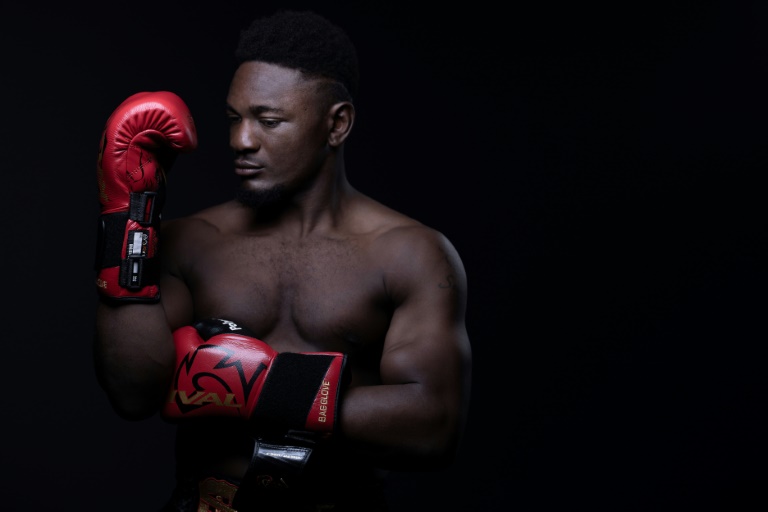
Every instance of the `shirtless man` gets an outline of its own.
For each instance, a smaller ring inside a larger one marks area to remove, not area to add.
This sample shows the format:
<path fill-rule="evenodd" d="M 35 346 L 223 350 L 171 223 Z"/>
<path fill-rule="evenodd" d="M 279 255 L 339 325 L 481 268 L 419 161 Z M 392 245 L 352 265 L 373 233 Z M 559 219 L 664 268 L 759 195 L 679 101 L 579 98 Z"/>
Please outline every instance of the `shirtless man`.
<path fill-rule="evenodd" d="M 341 29 L 313 12 L 286 12 L 254 20 L 241 34 L 236 53 L 238 61 L 226 100 L 235 173 L 242 179 L 234 199 L 188 216 L 160 223 L 166 174 L 179 154 L 194 151 L 197 141 L 193 119 L 182 99 L 167 91 L 138 93 L 121 104 L 107 122 L 99 154 L 98 179 L 101 208 L 96 280 L 99 297 L 96 325 L 95 358 L 99 380 L 117 414 L 131 421 L 158 414 L 177 425 L 177 485 L 163 511 L 388 510 L 380 482 L 384 470 L 427 470 L 443 468 L 453 463 L 465 424 L 469 401 L 471 354 L 465 320 L 467 284 L 464 268 L 455 248 L 441 233 L 376 201 L 353 188 L 345 175 L 344 144 L 354 125 L 358 72 L 355 48 Z"/>

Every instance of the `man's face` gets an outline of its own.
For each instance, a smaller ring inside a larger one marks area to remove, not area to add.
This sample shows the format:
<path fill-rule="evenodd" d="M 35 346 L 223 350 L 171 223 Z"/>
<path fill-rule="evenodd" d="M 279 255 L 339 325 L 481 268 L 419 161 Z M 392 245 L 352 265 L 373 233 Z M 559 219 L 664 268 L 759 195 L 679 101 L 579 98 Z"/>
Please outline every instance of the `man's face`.
<path fill-rule="evenodd" d="M 243 179 L 239 195 L 254 207 L 282 200 L 310 187 L 321 169 L 328 153 L 327 137 L 330 126 L 326 119 L 324 104 L 312 81 L 305 78 L 296 70 L 261 62 L 244 62 L 236 71 L 231 82 L 227 100 L 230 123 L 230 145 L 235 154 L 235 172 Z"/>

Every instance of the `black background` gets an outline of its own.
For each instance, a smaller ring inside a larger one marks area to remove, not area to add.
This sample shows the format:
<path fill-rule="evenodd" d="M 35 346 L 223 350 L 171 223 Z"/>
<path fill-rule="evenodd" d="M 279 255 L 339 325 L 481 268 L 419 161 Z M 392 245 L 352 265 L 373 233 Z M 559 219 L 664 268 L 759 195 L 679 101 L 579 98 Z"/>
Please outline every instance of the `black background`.
<path fill-rule="evenodd" d="M 446 233 L 462 255 L 469 278 L 468 325 L 475 361 L 471 414 L 458 462 L 450 470 L 425 474 L 394 474 L 389 490 L 397 511 L 545 511 L 768 510 L 766 458 L 765 237 L 768 9 L 759 2 L 558 2 L 438 4 L 433 9 L 406 2 L 273 3 L 269 2 L 140 2 L 83 7 L 22 3 L 1 17 L 2 74 L 3 268 L 4 307 L 2 508 L 8 510 L 156 510 L 173 486 L 172 429 L 157 418 L 132 424 L 116 418 L 94 378 L 90 352 L 95 304 L 92 267 L 97 209 L 95 171 L 97 143 L 105 119 L 126 96 L 142 90 L 171 90 L 183 97 L 196 117 L 200 149 L 179 159 L 171 174 L 166 219 L 230 198 L 233 187 L 224 106 L 237 34 L 252 18 L 280 7 L 311 7 L 345 27 L 358 46 L 362 76 L 357 121 L 347 149 L 349 179 L 359 190 Z"/>

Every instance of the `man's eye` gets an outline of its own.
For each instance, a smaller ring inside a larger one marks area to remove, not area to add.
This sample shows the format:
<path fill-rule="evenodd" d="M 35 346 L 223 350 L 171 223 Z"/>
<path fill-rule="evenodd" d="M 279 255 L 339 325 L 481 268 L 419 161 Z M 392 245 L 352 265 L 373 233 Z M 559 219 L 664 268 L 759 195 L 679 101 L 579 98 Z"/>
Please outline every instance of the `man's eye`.
<path fill-rule="evenodd" d="M 240 117 L 235 115 L 229 114 L 227 116 L 228 123 L 232 124 L 236 123 L 240 121 Z"/>
<path fill-rule="evenodd" d="M 275 119 L 260 119 L 259 122 L 264 126 L 268 128 L 272 128 L 277 127 L 280 123 L 282 121 Z"/>

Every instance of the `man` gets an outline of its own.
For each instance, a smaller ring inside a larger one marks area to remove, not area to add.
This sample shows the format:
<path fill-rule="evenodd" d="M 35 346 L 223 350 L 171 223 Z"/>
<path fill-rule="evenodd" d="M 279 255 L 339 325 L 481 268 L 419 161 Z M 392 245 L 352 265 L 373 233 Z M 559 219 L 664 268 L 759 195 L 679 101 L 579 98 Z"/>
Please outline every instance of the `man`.
<path fill-rule="evenodd" d="M 107 121 L 99 156 L 98 177 L 101 206 L 97 287 L 101 299 L 97 313 L 95 351 L 98 378 L 117 413 L 127 419 L 145 419 L 157 413 L 177 425 L 177 486 L 165 510 L 182 511 L 213 510 L 387 510 L 380 483 L 383 470 L 427 470 L 447 467 L 454 459 L 466 419 L 470 384 L 471 354 L 465 323 L 466 275 L 456 249 L 441 233 L 389 208 L 354 189 L 345 176 L 344 144 L 354 125 L 358 72 L 355 48 L 341 29 L 314 13 L 285 11 L 255 21 L 241 35 L 236 52 L 238 64 L 226 99 L 235 172 L 242 180 L 235 199 L 186 217 L 160 223 L 166 174 L 177 155 L 196 149 L 195 123 L 181 98 L 167 91 L 139 93 L 125 100 Z"/>

